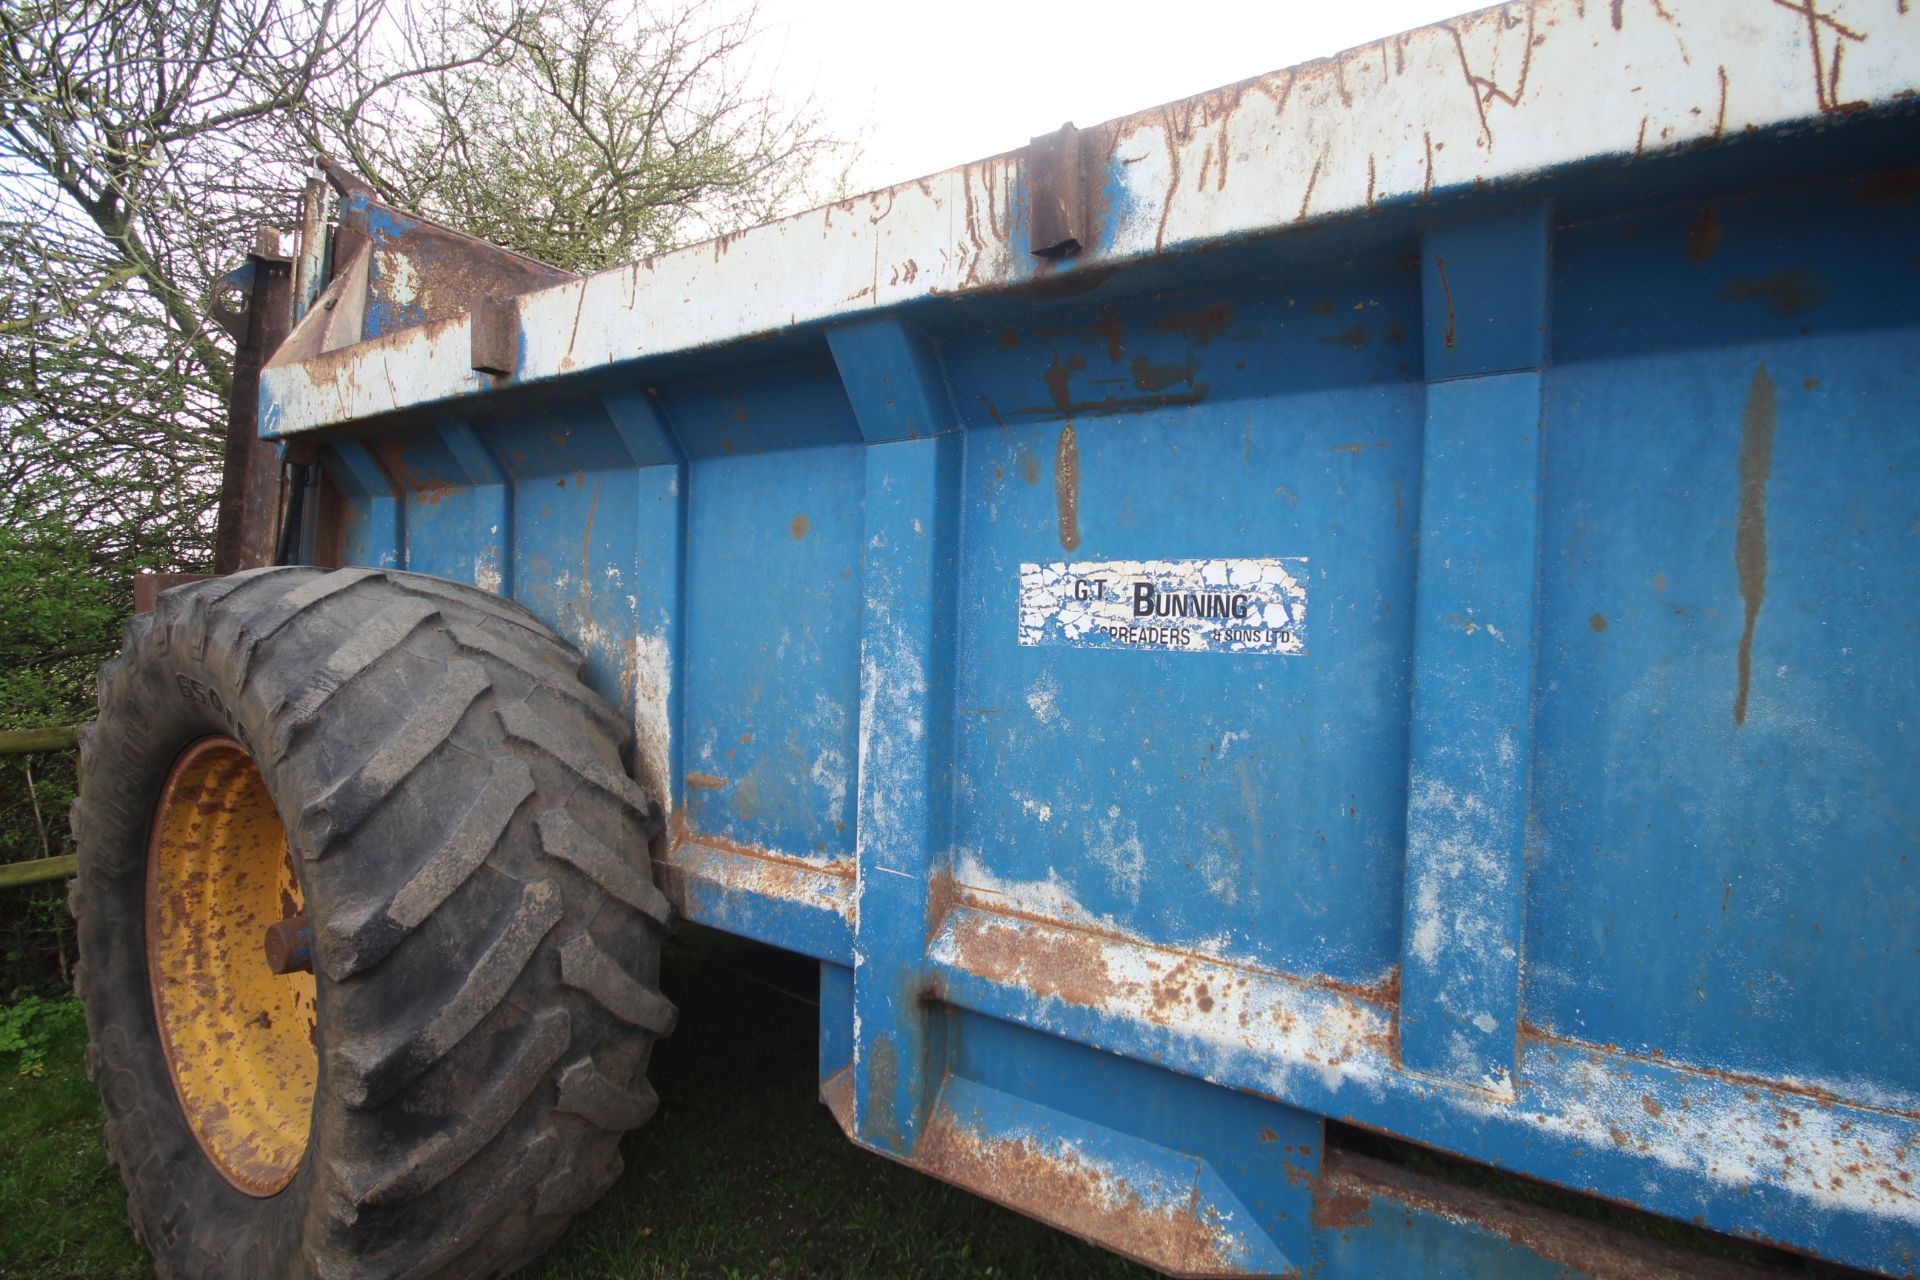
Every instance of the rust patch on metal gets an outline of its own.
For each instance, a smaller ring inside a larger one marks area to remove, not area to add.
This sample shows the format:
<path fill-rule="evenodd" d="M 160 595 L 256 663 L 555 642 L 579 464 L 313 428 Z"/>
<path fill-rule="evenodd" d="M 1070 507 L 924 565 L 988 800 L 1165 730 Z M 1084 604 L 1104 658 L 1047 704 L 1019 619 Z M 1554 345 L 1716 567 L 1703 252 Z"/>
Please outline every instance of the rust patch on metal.
<path fill-rule="evenodd" d="M 1744 611 L 1744 624 L 1737 657 L 1737 692 L 1733 713 L 1736 725 L 1744 725 L 1750 689 L 1752 645 L 1757 619 L 1764 601 L 1767 564 L 1765 510 L 1767 486 L 1771 471 L 1776 421 L 1776 401 L 1773 385 L 1763 362 L 1756 368 L 1742 416 L 1742 433 L 1737 465 L 1740 493 L 1735 536 L 1735 564 Z"/>
<path fill-rule="evenodd" d="M 1062 426 L 1056 448 L 1054 478 L 1058 517 L 1058 535 L 1063 549 L 1070 552 L 1078 548 L 1081 542 L 1078 520 L 1079 486 L 1079 460 L 1075 428 L 1069 420 Z"/>
<path fill-rule="evenodd" d="M 1037 485 L 1040 478 L 1039 463 L 1037 457 L 1029 450 L 1023 446 L 1020 451 L 1019 458 L 1019 465 L 1023 481 L 1029 485 Z"/>
<path fill-rule="evenodd" d="M 891 1152 L 902 1152 L 905 1146 L 896 1106 L 896 1094 L 899 1066 L 898 1051 L 890 1035 L 882 1034 L 875 1037 L 869 1069 L 870 1088 L 867 1109 L 868 1129 L 881 1144 Z"/>
<path fill-rule="evenodd" d="M 691 847 L 753 859 L 773 865 L 852 882 L 856 875 L 855 863 L 851 855 L 818 861 L 737 843 L 716 835 L 693 832 L 686 824 L 682 811 L 676 811 L 675 837 L 670 852 L 676 854 Z"/>
<path fill-rule="evenodd" d="M 1608 621 L 1603 614 L 1596 612 L 1589 617 L 1589 628 L 1596 633 L 1604 632 L 1608 626 Z"/>
<path fill-rule="evenodd" d="M 1042 376 L 1052 402 L 1061 416 L 1070 418 L 1073 410 L 1069 385 L 1072 373 L 1085 367 L 1084 359 L 1076 354 L 1062 360 L 1057 353 Z"/>
<path fill-rule="evenodd" d="M 1232 308 L 1223 303 L 1196 309 L 1172 313 L 1150 327 L 1155 333 L 1179 333 L 1196 348 L 1204 348 L 1215 338 L 1221 335 L 1232 319 Z M 1111 357 L 1117 360 L 1117 353 L 1110 352 Z"/>
<path fill-rule="evenodd" d="M 194 573 L 160 573 L 141 571 L 134 576 L 132 584 L 133 607 L 136 614 L 149 613 L 156 609 L 158 596 L 168 590 L 186 583 L 210 579 L 217 575 Z"/>
<path fill-rule="evenodd" d="M 855 1138 L 853 1119 L 853 1090 L 852 1069 L 850 1066 L 839 1071 L 821 1083 L 819 1093 L 821 1100 L 845 1135 L 850 1139 Z"/>
<path fill-rule="evenodd" d="M 961 905 L 964 899 L 960 888 L 949 872 L 940 871 L 929 876 L 927 883 L 926 929 L 925 941 L 929 946 L 942 929 L 948 916 Z"/>
<path fill-rule="evenodd" d="M 263 942 L 267 966 L 276 976 L 296 972 L 312 972 L 312 956 L 308 921 L 304 911 L 296 910 L 290 894 L 282 893 L 283 907 L 291 912 L 287 917 L 267 927 Z"/>
<path fill-rule="evenodd" d="M 1085 197 L 1080 131 L 1069 122 L 1053 133 L 1031 139 L 1023 169 L 1027 192 L 1032 255 L 1045 260 L 1072 257 L 1094 240 Z"/>
<path fill-rule="evenodd" d="M 1030 997 L 1116 1013 L 1180 1032 L 1246 1044 L 1286 1044 L 1286 1052 L 1314 1065 L 1372 1070 L 1397 1059 L 1397 1026 L 1391 1010 L 1398 999 L 1398 971 L 1370 987 L 1251 971 L 1208 956 L 1145 944 L 1120 934 L 1080 925 L 1068 926 L 995 904 L 954 917 L 939 947 L 950 948 L 956 967 L 988 982 L 1017 989 Z M 1338 1003 L 1321 1009 L 1299 1001 L 1313 993 L 1338 997 Z M 1263 982 L 1281 983 L 1286 991 L 1258 997 L 1255 989 Z M 956 886 L 967 906 L 980 907 L 968 887 Z"/>
<path fill-rule="evenodd" d="M 1050 1148 L 1029 1138 L 995 1138 L 963 1126 L 943 1107 L 930 1122 L 921 1141 L 918 1167 L 936 1177 L 1171 1275 L 1215 1275 L 1233 1272 L 1230 1228 L 1209 1210 L 1202 1210 L 1197 1178 L 1189 1194 L 1151 1205 L 1134 1186 L 1065 1145 Z"/>
<path fill-rule="evenodd" d="M 1880 172 L 1868 176 L 1860 186 L 1857 199 L 1863 205 L 1892 205 L 1911 208 L 1920 196 L 1920 165 Z"/>
<path fill-rule="evenodd" d="M 1197 356 L 1190 352 L 1180 360 L 1163 364 L 1154 364 L 1144 356 L 1136 356 L 1128 366 L 1135 388 L 1150 394 L 1157 394 L 1183 382 L 1191 391 L 1203 394 L 1206 386 L 1196 380 L 1200 366 Z"/>
<path fill-rule="evenodd" d="M 1199 366 L 1191 352 L 1182 363 L 1155 367 L 1139 356 L 1132 364 L 1135 386 L 1149 393 L 1125 397 L 1108 394 L 1094 400 L 1076 402 L 1071 398 L 1070 381 L 1072 373 L 1085 368 L 1085 359 L 1077 354 L 1061 358 L 1057 353 L 1042 376 L 1048 390 L 1048 406 L 1023 406 L 994 417 L 997 424 L 1005 417 L 1059 417 L 1071 424 L 1076 414 L 1086 412 L 1114 414 L 1148 412 L 1165 407 L 1196 404 L 1204 400 L 1209 388 L 1194 378 Z M 1169 394 L 1162 389 L 1184 381 L 1188 390 Z"/>
<path fill-rule="evenodd" d="M 1364 323 L 1356 323 L 1338 333 L 1314 340 L 1317 345 L 1336 346 L 1356 352 L 1365 350 L 1371 340 L 1368 328 Z"/>
<path fill-rule="evenodd" d="M 728 780 L 722 777 L 700 772 L 689 772 L 684 775 L 685 783 L 689 788 L 699 790 L 717 790 L 724 789 L 728 784 Z"/>
<path fill-rule="evenodd" d="M 437 505 L 443 498 L 466 492 L 466 487 L 415 470 L 404 457 L 402 441 L 393 437 L 369 442 L 369 450 L 396 492 L 408 492 L 425 505 Z"/>
<path fill-rule="evenodd" d="M 1116 992 L 1099 938 L 1072 931 L 1028 931 L 1013 925 L 998 926 L 976 917 L 964 922 L 954 941 L 969 971 L 996 983 L 1023 987 L 1041 996 L 1051 996 L 1082 1007 L 1098 1007 Z M 1125 994 L 1136 994 L 1138 989 L 1130 984 Z"/>
<path fill-rule="evenodd" d="M 1793 317 L 1814 310 L 1826 300 L 1826 285 L 1810 268 L 1794 268 L 1762 276 L 1738 276 L 1729 279 L 1716 290 L 1715 299 L 1728 303 L 1759 302 L 1769 314 L 1780 317 Z"/>
<path fill-rule="evenodd" d="M 1690 261 L 1703 262 L 1710 260 L 1721 242 L 1723 231 L 1712 207 L 1705 207 L 1689 231 L 1685 243 L 1685 254 Z"/>
<path fill-rule="evenodd" d="M 810 527 L 808 518 L 803 514 L 794 517 L 790 525 L 790 534 L 794 541 L 801 541 L 806 537 Z"/>
<path fill-rule="evenodd" d="M 1443 257 L 1436 254 L 1434 261 L 1437 275 L 1442 289 L 1445 314 L 1442 330 L 1444 346 L 1449 350 L 1454 347 L 1457 334 L 1454 307 Z"/>
<path fill-rule="evenodd" d="M 816 862 L 739 845 L 717 837 L 690 832 L 681 809 L 674 814 L 671 844 L 654 855 L 655 882 L 682 917 L 698 920 L 706 918 L 704 907 L 707 896 L 741 893 L 837 914 L 851 922 L 856 914 L 850 889 L 856 873 L 852 858 Z"/>
<path fill-rule="evenodd" d="M 1029 280 L 1003 290 L 1005 296 L 1048 301 L 1076 297 L 1095 291 L 1119 272 L 1120 267 L 1088 263 L 1063 272 L 1044 270 Z"/>
<path fill-rule="evenodd" d="M 334 261 L 351 261 L 346 245 L 355 249 L 370 242 L 378 256 L 405 262 L 413 269 L 402 272 L 389 265 L 372 284 L 370 297 L 390 307 L 397 325 L 390 333 L 454 317 L 489 302 L 495 305 L 521 294 L 575 280 L 578 276 L 398 209 L 374 197 L 370 188 L 339 166 L 323 160 L 329 179 L 344 198 Z M 385 210 L 381 232 L 374 234 L 372 210 Z"/>
<path fill-rule="evenodd" d="M 1401 970 L 1396 964 L 1377 982 L 1367 985 L 1348 983 L 1325 977 L 1309 980 L 1306 985 L 1317 986 L 1359 1001 L 1396 1010 L 1400 1004 L 1401 982 Z"/>
<path fill-rule="evenodd" d="M 1798 1080 L 1773 1079 L 1691 1063 L 1682 1068 L 1687 1074 L 1740 1087 L 1751 1102 L 1766 1098 L 1802 1099 L 1829 1108 L 1860 1108 L 1862 1104 L 1821 1086 Z M 1667 1064 L 1668 1060 L 1657 1048 L 1642 1055 L 1627 1053 L 1615 1044 L 1598 1045 L 1523 1022 L 1518 1033 L 1521 1040 L 1559 1052 L 1582 1056 L 1599 1063 L 1605 1054 L 1646 1061 Z M 1640 1100 L 1641 1108 L 1655 1118 L 1672 1109 L 1645 1095 Z M 1896 1108 L 1872 1108 L 1890 1115 L 1920 1120 L 1920 1111 Z M 1799 1114 L 1782 1105 L 1783 1114 L 1796 1122 Z M 1690 1110 L 1691 1103 L 1683 1098 L 1679 1110 Z"/>
<path fill-rule="evenodd" d="M 314 562 L 321 567 L 336 568 L 346 563 L 345 548 L 347 531 L 356 516 L 354 505 L 322 467 L 319 473 L 316 530 L 314 541 Z"/>
<path fill-rule="evenodd" d="M 1103 341 L 1106 353 L 1110 362 L 1118 363 L 1122 353 L 1122 336 L 1120 322 L 1116 311 L 1109 307 L 1101 310 L 1093 327 L 1094 331 Z"/>
<path fill-rule="evenodd" d="M 1309 1220 L 1314 1229 L 1344 1231 L 1368 1227 L 1372 1222 L 1372 1197 L 1350 1181 L 1323 1178 L 1315 1183 Z"/>

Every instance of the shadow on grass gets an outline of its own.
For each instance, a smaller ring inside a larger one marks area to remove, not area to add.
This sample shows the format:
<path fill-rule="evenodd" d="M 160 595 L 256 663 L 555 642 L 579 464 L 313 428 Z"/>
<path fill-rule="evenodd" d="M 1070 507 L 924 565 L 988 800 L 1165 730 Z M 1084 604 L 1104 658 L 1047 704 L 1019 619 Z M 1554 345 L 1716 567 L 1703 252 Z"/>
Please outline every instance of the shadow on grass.
<path fill-rule="evenodd" d="M 666 950 L 662 985 L 682 1010 L 676 1036 L 656 1047 L 650 1076 L 663 1102 L 653 1121 L 622 1144 L 627 1171 L 604 1200 L 576 1221 L 551 1252 L 523 1274 L 531 1280 L 637 1280 L 656 1277 L 1030 1277 L 1149 1277 L 1152 1273 L 1049 1228 L 851 1146 L 817 1098 L 817 1012 L 789 991 L 810 999 L 817 991 L 817 963 L 690 927 Z"/>
<path fill-rule="evenodd" d="M 817 1013 L 803 1000 L 816 990 L 817 965 L 800 958 L 690 927 L 666 949 L 662 985 L 682 1011 L 677 1035 L 655 1049 L 651 1077 L 662 1100 L 657 1117 L 622 1144 L 626 1172 L 601 1203 L 580 1217 L 544 1257 L 519 1274 L 529 1280 L 627 1280 L 786 1277 L 1146 1277 L 1153 1274 L 1048 1228 L 850 1146 L 817 1098 Z M 0 1276 L 8 1280 L 131 1280 L 153 1274 L 127 1227 L 122 1186 L 100 1147 L 100 1104 L 81 1067 L 85 1031 L 69 1017 L 51 1030 L 43 1076 L 17 1076 L 12 1058 L 0 1059 Z"/>

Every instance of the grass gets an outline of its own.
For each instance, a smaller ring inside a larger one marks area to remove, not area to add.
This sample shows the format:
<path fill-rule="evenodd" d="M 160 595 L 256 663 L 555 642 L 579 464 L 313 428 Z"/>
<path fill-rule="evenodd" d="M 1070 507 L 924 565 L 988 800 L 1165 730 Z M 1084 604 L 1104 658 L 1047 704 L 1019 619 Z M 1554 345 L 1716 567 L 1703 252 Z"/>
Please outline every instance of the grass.
<path fill-rule="evenodd" d="M 81 1060 L 87 1037 L 74 1000 L 43 1005 L 28 1032 L 36 1051 L 0 1053 L 0 1225 L 0 1276 L 12 1280 L 121 1280 L 152 1275 L 144 1251 L 134 1242 L 127 1224 L 122 1186 L 101 1145 L 102 1112 L 97 1093 L 85 1077 Z"/>
<path fill-rule="evenodd" d="M 666 951 L 662 985 L 682 1009 L 678 1032 L 655 1050 L 651 1077 L 663 1102 L 654 1120 L 623 1143 L 626 1173 L 602 1202 L 581 1216 L 548 1254 L 520 1274 L 528 1280 L 727 1280 L 764 1277 L 1148 1277 L 1149 1271 L 851 1146 L 816 1098 L 817 1026 L 815 1009 L 776 988 L 811 994 L 811 962 L 691 928 Z M 85 1033 L 71 1016 L 52 1016 L 41 1076 L 18 1075 L 15 1057 L 0 1052 L 0 1258 L 3 1280 L 133 1280 L 153 1273 L 127 1228 L 121 1184 L 100 1148 L 100 1104 L 80 1065 Z"/>

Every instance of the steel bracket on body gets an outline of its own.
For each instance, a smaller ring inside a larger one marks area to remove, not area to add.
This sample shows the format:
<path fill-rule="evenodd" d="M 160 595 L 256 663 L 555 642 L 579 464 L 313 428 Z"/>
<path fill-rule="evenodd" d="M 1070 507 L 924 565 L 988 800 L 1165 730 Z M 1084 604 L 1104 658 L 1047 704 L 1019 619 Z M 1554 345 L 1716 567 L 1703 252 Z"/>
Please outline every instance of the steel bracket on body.
<path fill-rule="evenodd" d="M 1044 260 L 1071 257 L 1097 242 L 1082 160 L 1079 130 L 1069 122 L 1055 132 L 1031 139 L 1024 166 L 1031 254 Z"/>
<path fill-rule="evenodd" d="M 852 1122 L 857 1140 L 903 1158 L 914 1152 L 941 1076 L 943 1026 L 926 995 L 925 949 L 937 907 L 931 886 L 945 877 L 951 817 L 953 647 L 961 443 L 938 354 L 924 337 L 896 321 L 882 320 L 828 333 L 830 347 L 866 443 L 858 785 Z"/>
<path fill-rule="evenodd" d="M 1517 1072 L 1526 818 L 1529 801 L 1543 378 L 1546 350 L 1549 209 L 1537 203 L 1507 215 L 1431 227 L 1423 234 L 1421 251 L 1427 404 L 1421 492 L 1404 908 L 1400 1045 L 1403 1065 L 1412 1072 L 1512 1100 Z"/>

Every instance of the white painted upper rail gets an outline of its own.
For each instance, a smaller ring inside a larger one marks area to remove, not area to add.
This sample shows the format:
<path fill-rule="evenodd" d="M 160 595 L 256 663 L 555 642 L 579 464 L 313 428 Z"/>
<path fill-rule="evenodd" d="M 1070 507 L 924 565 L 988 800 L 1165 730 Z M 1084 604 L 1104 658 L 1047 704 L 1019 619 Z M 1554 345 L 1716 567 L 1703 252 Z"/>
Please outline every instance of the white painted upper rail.
<path fill-rule="evenodd" d="M 516 305 L 523 346 L 513 382 L 534 381 L 643 357 L 706 347 L 929 297 L 1008 287 L 1049 272 L 1123 263 L 1162 251 L 1354 213 L 1473 184 L 1503 183 L 1597 157 L 1667 152 L 1736 134 L 1895 104 L 1920 88 L 1920 15 L 1898 0 L 1519 0 L 1084 130 L 1081 145 L 1105 150 L 1111 192 L 1099 242 L 1062 266 L 1044 263 L 1028 254 L 1018 198 L 1024 152 L 995 157 L 521 297 Z M 481 392 L 502 381 L 469 368 L 468 318 L 463 315 L 302 361 L 272 363 L 262 378 L 262 433 L 276 437 Z"/>

